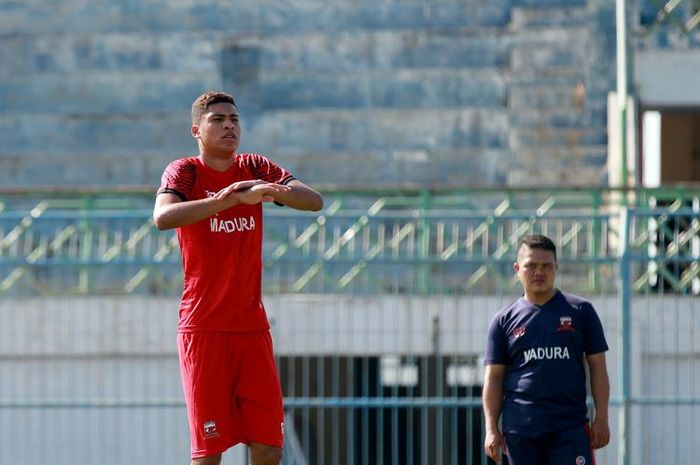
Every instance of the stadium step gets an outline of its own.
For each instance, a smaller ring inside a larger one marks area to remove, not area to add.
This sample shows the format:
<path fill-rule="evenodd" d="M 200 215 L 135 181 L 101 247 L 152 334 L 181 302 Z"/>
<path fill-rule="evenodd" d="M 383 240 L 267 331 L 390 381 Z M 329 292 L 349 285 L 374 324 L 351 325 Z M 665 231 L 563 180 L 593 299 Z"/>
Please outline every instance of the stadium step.
<path fill-rule="evenodd" d="M 503 107 L 506 99 L 504 76 L 497 70 L 451 69 L 436 68 L 428 69 L 370 70 L 330 74 L 321 74 L 310 72 L 275 73 L 267 72 L 262 76 L 258 98 L 261 102 L 262 110 L 329 108 L 458 108 Z"/>
<path fill-rule="evenodd" d="M 244 143 L 250 142 L 252 146 L 281 150 L 294 150 L 301 149 L 322 151 L 342 149 L 349 150 L 398 149 L 419 150 L 449 148 L 502 148 L 506 146 L 508 124 L 506 109 L 457 109 L 423 108 L 419 109 L 387 109 L 312 110 L 270 111 L 261 115 L 248 125 L 247 134 L 243 137 Z"/>
<path fill-rule="evenodd" d="M 517 161 L 524 163 L 521 166 L 536 166 L 537 162 L 541 162 L 544 165 L 559 165 L 566 168 L 570 168 L 573 166 L 588 166 L 599 167 L 605 165 L 607 161 L 607 145 L 583 145 L 575 147 L 561 145 L 563 146 L 540 146 L 523 148 L 518 151 Z M 516 162 L 515 166 L 519 166 Z"/>
<path fill-rule="evenodd" d="M 567 7 L 576 6 L 586 6 L 588 0 L 512 0 L 511 4 L 515 7 L 521 7 L 525 6 L 530 7 L 560 7 L 569 6 Z"/>
<path fill-rule="evenodd" d="M 509 136 L 510 148 L 516 153 L 531 147 L 568 147 L 572 150 L 577 147 L 592 145 L 605 145 L 607 142 L 607 132 L 606 127 L 589 128 L 585 127 L 581 128 L 554 128 L 548 126 L 539 128 L 520 128 L 518 127 L 511 129 Z"/>
<path fill-rule="evenodd" d="M 470 187 L 496 185 L 504 183 L 508 168 L 512 163 L 512 156 L 509 151 L 501 149 L 480 149 L 459 149 L 405 150 L 394 149 L 350 151 L 301 151 L 270 154 L 273 159 L 289 169 L 295 176 L 305 181 L 322 184 L 331 184 L 356 188 L 385 185 L 402 185 L 416 187 L 430 187 L 435 185 L 435 179 L 440 179 L 440 186 Z"/>
<path fill-rule="evenodd" d="M 586 27 L 590 24 L 591 14 L 583 1 L 583 5 L 576 5 L 568 1 L 556 6 L 551 5 L 517 6 L 512 9 L 510 28 L 514 31 L 520 31 L 543 30 L 554 27 L 559 28 L 563 27 L 570 28 L 575 28 Z"/>
<path fill-rule="evenodd" d="M 345 31 L 329 33 L 311 33 L 268 38 L 261 46 L 259 61 L 262 70 L 282 72 L 318 72 L 334 74 L 368 69 L 393 70 L 407 68 L 441 68 L 445 69 L 464 68 L 490 68 L 507 66 L 510 58 L 510 39 L 499 30 L 495 28 L 426 29 L 367 31 Z"/>
<path fill-rule="evenodd" d="M 605 184 L 606 175 L 605 166 L 577 166 L 573 168 L 561 166 L 557 164 L 547 165 L 542 163 L 538 163 L 526 168 L 519 168 L 510 170 L 507 175 L 507 185 L 513 187 L 545 187 L 552 186 L 587 187 Z"/>
<path fill-rule="evenodd" d="M 139 157 L 132 153 L 124 153 L 108 157 L 92 157 L 85 154 L 37 155 L 33 153 L 31 157 L 20 154 L 4 154 L 0 159 L 0 185 L 17 185 L 18 181 L 37 186 L 47 187 L 60 186 L 100 186 L 106 190 L 122 185 L 143 186 L 157 190 L 163 170 L 177 155 L 160 152 L 144 151 Z M 75 169 L 67 167 L 80 167 Z M 113 159 L 118 159 L 118 164 Z"/>
<path fill-rule="evenodd" d="M 607 116 L 605 108 L 596 109 L 561 105 L 558 107 L 539 107 L 535 106 L 528 108 L 522 108 L 509 111 L 509 122 L 512 128 L 530 128 L 535 129 L 544 127 L 548 127 L 553 129 L 564 128 L 604 128 L 607 123 Z"/>
<path fill-rule="evenodd" d="M 0 82 L 0 94 L 3 98 L 2 114 L 47 114 L 52 116 L 67 115 L 100 115 L 104 118 L 125 116 L 141 106 L 144 114 L 179 113 L 186 117 L 189 112 L 191 101 L 206 88 L 218 88 L 220 79 L 210 73 L 184 73 L 174 74 L 170 71 L 123 71 L 88 71 L 81 73 L 74 73 L 67 76 L 61 73 L 44 73 L 6 79 Z M 113 98 L 117 94 L 121 95 L 119 99 Z"/>
<path fill-rule="evenodd" d="M 514 45 L 511 56 L 511 66 L 514 73 L 523 70 L 530 72 L 534 69 L 545 69 L 568 68 L 575 67 L 581 69 L 581 63 L 586 62 L 586 55 L 588 52 L 584 44 L 576 43 L 568 43 L 564 42 L 556 43 L 542 41 L 542 42 L 523 43 Z"/>
<path fill-rule="evenodd" d="M 112 1 L 107 9 L 103 3 L 78 0 L 63 0 L 57 14 L 46 17 L 44 1 L 31 0 L 23 2 L 22 8 L 0 6 L 0 29 L 9 33 L 49 34 L 62 33 L 101 33 L 106 30 L 122 33 L 145 31 L 152 33 L 164 33 L 201 29 L 204 24 L 208 31 L 242 34 L 258 33 L 263 30 L 271 34 L 287 34 L 302 31 L 397 28 L 430 28 L 485 25 L 505 27 L 510 19 L 510 3 L 504 0 L 484 2 L 476 0 L 441 0 L 437 2 L 394 0 L 362 0 L 349 2 L 318 0 L 297 0 L 293 3 L 263 0 L 255 2 L 212 2 L 204 0 L 188 0 L 137 2 L 125 0 Z"/>
<path fill-rule="evenodd" d="M 511 85 L 508 91 L 508 107 L 512 110 L 547 109 L 562 108 L 571 109 L 580 107 L 581 92 L 584 92 L 583 97 L 585 97 L 585 88 L 581 88 L 579 83 L 573 84 L 565 83 L 567 84 L 531 84 Z"/>
<path fill-rule="evenodd" d="M 284 2 L 262 2 L 265 9 L 264 26 L 268 30 L 280 32 L 350 29 L 388 29 L 493 26 L 505 27 L 510 19 L 510 3 L 503 0 L 484 2 L 477 0 L 442 0 L 434 2 L 395 0 L 360 0 L 349 2 L 318 0 L 301 0 L 294 2 L 294 9 Z"/>
<path fill-rule="evenodd" d="M 129 153 L 139 157 L 141 153 L 156 151 L 173 154 L 178 154 L 184 151 L 196 151 L 196 145 L 189 132 L 191 124 L 189 114 L 180 111 L 175 113 L 149 114 L 82 114 L 68 116 L 59 114 L 37 115 L 0 116 L 0 133 L 4 134 L 0 153 L 2 157 L 20 154 L 28 158 L 52 155 L 59 159 L 64 156 L 81 155 L 85 157 L 111 159 L 112 163 L 117 163 L 115 156 Z M 118 140 L 120 144 L 114 144 L 113 140 Z"/>

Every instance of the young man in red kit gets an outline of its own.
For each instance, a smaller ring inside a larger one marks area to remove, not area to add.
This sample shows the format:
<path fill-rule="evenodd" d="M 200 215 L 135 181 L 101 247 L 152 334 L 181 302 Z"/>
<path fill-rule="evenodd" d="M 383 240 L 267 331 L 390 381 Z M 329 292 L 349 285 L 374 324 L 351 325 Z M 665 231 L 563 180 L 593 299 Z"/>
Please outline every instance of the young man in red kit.
<path fill-rule="evenodd" d="M 321 195 L 263 156 L 256 154 L 237 154 L 241 133 L 238 111 L 232 96 L 221 92 L 210 92 L 197 97 L 192 106 L 192 136 L 198 141 L 199 155 L 174 161 L 164 170 L 152 217 L 159 230 L 176 228 L 181 251 L 184 274 L 184 288 L 179 312 L 178 351 L 190 425 L 192 465 L 219 465 L 224 451 L 238 443 L 249 445 L 251 465 L 277 465 L 281 462 L 283 439 L 283 406 L 279 377 L 274 359 L 268 319 L 261 298 L 262 242 L 262 202 L 271 202 L 302 210 L 319 211 L 324 204 Z"/>

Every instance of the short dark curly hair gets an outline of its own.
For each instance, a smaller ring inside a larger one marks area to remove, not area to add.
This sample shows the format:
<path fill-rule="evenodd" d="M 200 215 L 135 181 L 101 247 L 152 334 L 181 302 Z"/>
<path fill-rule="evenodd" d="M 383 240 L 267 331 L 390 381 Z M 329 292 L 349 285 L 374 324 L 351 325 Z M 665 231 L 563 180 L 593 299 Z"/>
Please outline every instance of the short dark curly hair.
<path fill-rule="evenodd" d="M 207 92 L 201 95 L 193 102 L 191 110 L 192 124 L 198 124 L 201 120 L 202 116 L 206 113 L 210 105 L 223 102 L 232 104 L 233 106 L 237 108 L 235 101 L 232 95 L 225 92 L 217 91 L 210 91 L 212 92 Z"/>
<path fill-rule="evenodd" d="M 557 254 L 556 247 L 552 240 L 545 236 L 541 235 L 528 235 L 523 238 L 520 242 L 520 246 L 525 246 L 531 249 L 540 249 L 550 251 L 554 254 L 555 263 L 557 259 Z"/>

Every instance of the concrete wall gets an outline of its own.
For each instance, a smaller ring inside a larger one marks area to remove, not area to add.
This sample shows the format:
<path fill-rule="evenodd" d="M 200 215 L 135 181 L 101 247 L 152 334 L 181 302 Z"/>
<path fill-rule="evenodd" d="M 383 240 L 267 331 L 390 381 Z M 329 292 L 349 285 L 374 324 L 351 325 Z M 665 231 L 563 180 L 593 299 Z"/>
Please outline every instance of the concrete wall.
<path fill-rule="evenodd" d="M 225 89 L 236 94 L 244 121 L 243 150 L 264 152 L 308 182 L 375 185 L 401 183 L 477 185 L 605 184 L 606 98 L 613 77 L 611 38 L 615 36 L 609 6 L 590 1 L 521 0 L 407 0 L 211 2 L 196 0 L 97 1 L 67 0 L 60 2 L 33 0 L 0 3 L 0 186 L 133 184 L 155 186 L 166 163 L 197 150 L 189 134 L 188 107 L 197 95 L 206 89 Z"/>

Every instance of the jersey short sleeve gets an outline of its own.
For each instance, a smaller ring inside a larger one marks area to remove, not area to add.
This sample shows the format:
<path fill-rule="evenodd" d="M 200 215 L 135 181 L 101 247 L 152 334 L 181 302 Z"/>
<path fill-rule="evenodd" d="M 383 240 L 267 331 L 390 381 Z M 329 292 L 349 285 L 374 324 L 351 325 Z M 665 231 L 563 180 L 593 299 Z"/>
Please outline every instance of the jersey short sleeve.
<path fill-rule="evenodd" d="M 506 337 L 502 326 L 499 313 L 490 322 L 487 335 L 484 365 L 497 364 L 509 364 L 509 356 Z"/>
<path fill-rule="evenodd" d="M 605 338 L 603 328 L 600 319 L 592 305 L 589 302 L 584 305 L 584 310 L 583 315 L 586 327 L 583 336 L 584 351 L 586 355 L 590 355 L 608 351 L 608 345 Z"/>
<path fill-rule="evenodd" d="M 280 184 L 284 185 L 295 179 L 290 173 L 262 155 L 256 154 L 250 154 L 248 158 L 254 177 L 270 183 Z"/>
<path fill-rule="evenodd" d="M 172 162 L 167 166 L 162 175 L 161 180 L 161 184 L 156 194 L 167 193 L 171 193 L 176 195 L 184 201 L 192 200 L 192 192 L 195 184 L 196 174 L 196 162 L 191 158 L 183 158 Z"/>

